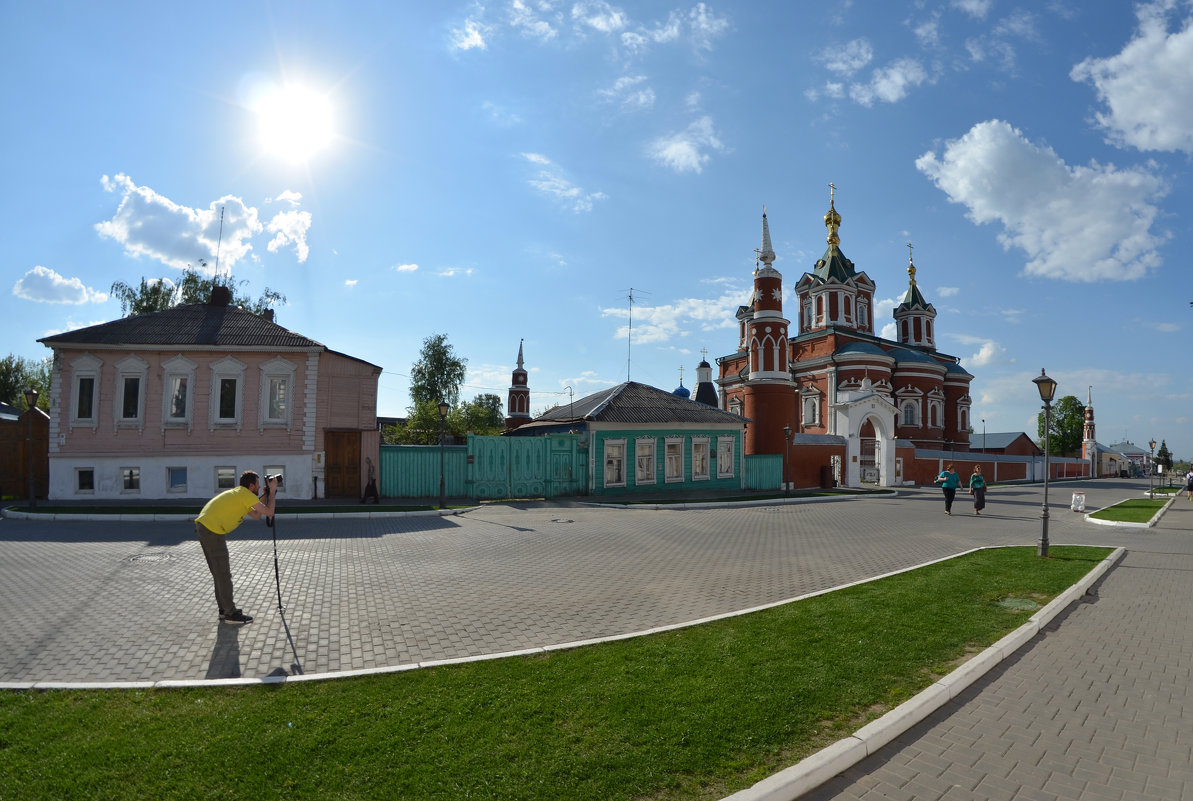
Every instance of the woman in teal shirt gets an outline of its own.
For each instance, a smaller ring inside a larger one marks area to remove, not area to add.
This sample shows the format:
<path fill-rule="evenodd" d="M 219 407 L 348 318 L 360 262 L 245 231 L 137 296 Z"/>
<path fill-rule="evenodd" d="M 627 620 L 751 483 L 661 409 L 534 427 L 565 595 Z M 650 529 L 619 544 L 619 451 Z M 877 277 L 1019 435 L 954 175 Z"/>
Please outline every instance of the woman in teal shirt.
<path fill-rule="evenodd" d="M 953 465 L 950 463 L 945 466 L 944 470 L 933 482 L 941 485 L 944 493 L 946 515 L 951 515 L 951 507 L 954 500 L 957 488 L 960 486 L 960 479 L 958 474 L 953 471 Z"/>
<path fill-rule="evenodd" d="M 980 465 L 975 465 L 973 472 L 969 480 L 969 489 L 973 499 L 975 515 L 980 515 L 980 511 L 985 508 L 985 504 L 986 482 L 982 473 L 982 469 Z"/>

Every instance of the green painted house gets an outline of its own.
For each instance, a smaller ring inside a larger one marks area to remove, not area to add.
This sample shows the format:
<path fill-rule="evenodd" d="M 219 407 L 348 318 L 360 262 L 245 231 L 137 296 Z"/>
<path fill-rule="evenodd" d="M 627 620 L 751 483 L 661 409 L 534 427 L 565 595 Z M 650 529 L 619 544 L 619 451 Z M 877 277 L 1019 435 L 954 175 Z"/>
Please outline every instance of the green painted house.
<path fill-rule="evenodd" d="M 663 390 L 630 381 L 553 408 L 508 434 L 519 437 L 564 433 L 580 433 L 587 461 L 587 495 L 608 496 L 743 490 L 746 486 L 744 431 L 749 419 Z"/>

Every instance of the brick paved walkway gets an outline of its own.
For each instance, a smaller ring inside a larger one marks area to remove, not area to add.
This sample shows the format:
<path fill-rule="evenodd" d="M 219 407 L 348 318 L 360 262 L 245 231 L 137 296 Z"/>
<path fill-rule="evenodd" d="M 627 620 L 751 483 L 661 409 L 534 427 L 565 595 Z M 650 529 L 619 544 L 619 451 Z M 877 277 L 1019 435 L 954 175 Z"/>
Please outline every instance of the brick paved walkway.
<path fill-rule="evenodd" d="M 960 696 L 876 754 L 804 797 L 807 801 L 981 799 L 1081 799 L 1085 801 L 1170 801 L 1193 798 L 1193 531 L 1193 503 L 1182 497 L 1169 509 L 1156 529 L 1119 535 L 1129 550 L 1120 563 L 1105 576 L 1091 602 L 1076 604 L 1038 637 Z"/>
<path fill-rule="evenodd" d="M 577 505 L 488 506 L 457 517 L 317 520 L 278 517 L 277 534 L 285 617 L 276 611 L 272 538 L 267 527 L 249 520 L 229 538 L 238 602 L 258 619 L 243 628 L 217 623 L 210 577 L 191 527 L 183 522 L 0 522 L 0 683 L 180 681 L 371 669 L 524 649 L 631 632 L 732 612 L 904 568 L 983 545 L 1032 544 L 1040 537 L 1040 487 L 995 487 L 986 515 L 943 514 L 938 490 L 912 490 L 890 497 L 740 508 L 689 510 L 598 509 Z M 1193 503 L 1181 498 L 1156 530 L 1095 527 L 1067 509 L 1070 490 L 1083 489 L 1091 510 L 1140 493 L 1138 480 L 1052 485 L 1051 542 L 1124 545 L 1130 552 L 1101 584 L 1098 599 L 1064 614 L 1049 631 L 925 723 L 812 795 L 815 799 L 1193 798 L 1188 668 L 1193 652 L 1189 580 L 1193 573 Z"/>

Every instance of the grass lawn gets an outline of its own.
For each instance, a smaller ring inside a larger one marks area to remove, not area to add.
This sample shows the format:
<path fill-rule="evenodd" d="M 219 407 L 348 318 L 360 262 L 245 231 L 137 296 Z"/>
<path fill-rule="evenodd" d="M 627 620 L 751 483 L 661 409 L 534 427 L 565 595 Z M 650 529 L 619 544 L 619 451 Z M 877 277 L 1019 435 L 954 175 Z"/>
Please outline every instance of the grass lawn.
<path fill-rule="evenodd" d="M 657 635 L 558 652 L 353 679 L 234 688 L 0 692 L 0 798 L 291 799 L 713 799 L 735 792 L 831 743 L 901 702 L 1025 621 L 1034 602 L 1042 605 L 1070 586 L 1108 554 L 1108 548 L 1053 547 L 1051 559 L 1039 559 L 1033 546 L 980 552 L 904 574 L 753 614 Z"/>
<path fill-rule="evenodd" d="M 1118 522 L 1147 523 L 1167 502 L 1167 498 L 1157 499 L 1140 498 L 1142 499 L 1130 499 L 1111 506 L 1090 514 L 1093 518 Z"/>

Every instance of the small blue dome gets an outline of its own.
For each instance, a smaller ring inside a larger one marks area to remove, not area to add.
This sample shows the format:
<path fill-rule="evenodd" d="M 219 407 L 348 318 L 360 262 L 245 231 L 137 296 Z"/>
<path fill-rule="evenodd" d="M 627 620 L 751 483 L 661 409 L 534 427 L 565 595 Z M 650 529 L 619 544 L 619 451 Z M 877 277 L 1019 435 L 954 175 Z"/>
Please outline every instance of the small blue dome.
<path fill-rule="evenodd" d="M 672 394 L 675 396 L 687 399 L 690 399 L 691 393 L 688 389 L 683 386 L 681 380 L 680 386 L 675 389 Z"/>

